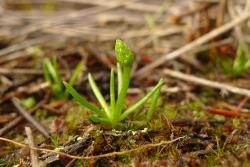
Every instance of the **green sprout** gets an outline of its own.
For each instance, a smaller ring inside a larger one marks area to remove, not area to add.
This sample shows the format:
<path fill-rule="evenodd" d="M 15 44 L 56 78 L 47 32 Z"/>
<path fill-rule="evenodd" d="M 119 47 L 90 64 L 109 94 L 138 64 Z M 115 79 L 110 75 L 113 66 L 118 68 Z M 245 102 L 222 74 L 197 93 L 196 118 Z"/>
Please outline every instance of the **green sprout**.
<path fill-rule="evenodd" d="M 43 64 L 44 75 L 45 81 L 47 81 L 50 85 L 52 89 L 52 94 L 53 92 L 54 97 L 59 98 L 67 98 L 68 94 L 63 85 L 63 83 L 60 75 L 59 72 L 56 59 L 54 56 L 51 60 L 47 58 L 44 59 Z M 82 61 L 80 61 L 74 70 L 69 81 L 69 85 L 73 85 L 81 72 L 84 66 L 84 62 Z"/>
<path fill-rule="evenodd" d="M 246 56 L 246 52 L 243 50 L 241 46 L 240 45 L 237 49 L 236 56 L 236 58 L 233 64 L 233 68 L 234 70 L 236 75 L 248 70 L 250 67 L 250 59 Z"/>
<path fill-rule="evenodd" d="M 238 76 L 250 69 L 250 60 L 247 56 L 246 52 L 243 50 L 241 46 L 238 46 L 235 59 L 234 60 L 229 57 L 227 57 L 221 60 L 217 59 L 217 64 L 218 62 L 221 68 L 223 73 L 233 76 Z M 218 54 L 217 57 L 219 57 Z"/>
<path fill-rule="evenodd" d="M 125 100 L 130 81 L 131 70 L 134 59 L 133 54 L 128 46 L 124 42 L 120 40 L 116 40 L 115 50 L 117 62 L 117 73 L 118 91 L 115 90 L 115 76 L 114 69 L 111 69 L 110 78 L 110 104 L 107 103 L 104 98 L 96 84 L 91 74 L 88 74 L 88 80 L 92 90 L 94 94 L 101 106 L 101 109 L 93 104 L 89 102 L 83 97 L 67 82 L 63 82 L 67 90 L 80 104 L 94 112 L 95 114 L 91 115 L 90 118 L 93 121 L 98 123 L 107 124 L 111 125 L 113 127 L 117 126 L 121 121 L 128 117 L 128 115 L 139 109 L 141 107 L 152 97 L 152 101 L 146 116 L 146 120 L 149 121 L 152 117 L 152 115 L 155 110 L 160 93 L 161 88 L 164 83 L 163 79 L 160 79 L 157 85 L 147 94 L 143 98 L 127 109 L 123 112 Z"/>

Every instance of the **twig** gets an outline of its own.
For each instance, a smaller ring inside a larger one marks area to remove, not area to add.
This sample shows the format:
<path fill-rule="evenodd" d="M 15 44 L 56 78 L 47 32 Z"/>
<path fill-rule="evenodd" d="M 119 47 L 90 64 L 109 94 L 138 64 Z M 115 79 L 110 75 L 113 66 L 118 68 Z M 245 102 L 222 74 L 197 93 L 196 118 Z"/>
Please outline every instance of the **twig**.
<path fill-rule="evenodd" d="M 9 92 L 14 89 L 20 86 L 22 86 L 26 84 L 32 82 L 30 81 L 34 81 L 35 77 L 27 77 L 29 78 L 19 79 L 17 81 L 11 82 L 13 83 L 9 85 L 0 89 L 0 97 L 4 95 L 4 94 Z M 4 99 L 3 97 L 0 101 L 0 104 L 3 103 Z"/>
<path fill-rule="evenodd" d="M 247 12 L 245 13 L 250 12 L 250 1 L 246 1 L 244 12 Z"/>
<path fill-rule="evenodd" d="M 88 9 L 84 9 L 81 11 L 76 11 L 68 13 L 68 14 L 58 18 L 59 17 L 54 17 L 50 19 L 48 19 L 42 22 L 40 21 L 38 21 L 32 25 L 28 26 L 28 27 L 21 31 L 16 34 L 17 36 L 19 35 L 28 34 L 37 31 L 46 29 L 63 24 L 73 21 L 82 17 L 84 18 L 85 17 L 91 16 L 91 17 L 95 14 L 101 13 L 107 11 L 120 7 L 119 3 L 118 5 L 114 5 L 109 7 L 98 7 L 100 6 L 90 8 Z"/>
<path fill-rule="evenodd" d="M 216 26 L 219 27 L 223 24 L 225 11 L 226 1 L 227 0 L 220 0 L 219 8 L 218 11 L 219 9 L 216 22 Z"/>
<path fill-rule="evenodd" d="M 17 51 L 25 49 L 33 45 L 45 42 L 51 40 L 52 38 L 50 35 L 49 37 L 48 36 L 44 37 L 35 39 L 28 40 L 20 44 L 16 44 L 4 49 L 0 50 L 0 56 L 3 56 L 14 52 Z"/>
<path fill-rule="evenodd" d="M 90 143 L 89 140 L 91 136 L 90 137 L 90 132 L 94 130 L 95 128 L 96 127 L 90 126 L 84 133 L 82 136 L 75 136 L 75 137 L 64 144 L 65 145 L 55 149 L 56 150 L 64 153 L 71 154 L 78 151 L 81 148 L 85 150 L 88 149 Z M 60 159 L 60 156 L 59 158 L 58 154 L 51 152 L 47 152 L 49 153 L 42 154 L 39 158 L 49 164 Z M 84 153 L 83 154 L 83 156 L 87 156 Z M 82 151 L 84 152 L 86 151 Z"/>
<path fill-rule="evenodd" d="M 170 53 L 163 56 L 152 63 L 142 68 L 138 71 L 134 75 L 141 78 L 146 76 L 150 70 L 151 70 L 165 63 L 166 61 L 174 59 L 191 50 L 203 44 L 220 35 L 224 33 L 232 28 L 236 25 L 237 25 L 246 20 L 250 18 L 250 13 L 244 13 L 239 17 L 235 18 L 235 19 L 212 31 L 188 44 Z"/>
<path fill-rule="evenodd" d="M 219 47 L 225 45 L 232 43 L 233 43 L 233 38 L 230 37 L 228 38 L 217 41 L 212 42 L 204 45 L 198 48 L 196 48 L 192 51 L 192 55 L 193 54 L 205 51 L 210 49 L 213 48 Z"/>
<path fill-rule="evenodd" d="M 238 112 L 222 109 L 212 108 L 208 108 L 208 111 L 213 114 L 222 115 L 226 117 L 238 118 L 242 118 L 249 119 L 249 115 L 245 113 Z"/>
<path fill-rule="evenodd" d="M 236 112 L 240 112 L 240 111 L 245 104 L 246 104 L 249 99 L 249 97 L 244 97 L 244 98 L 235 109 L 234 111 Z"/>
<path fill-rule="evenodd" d="M 118 6 L 126 8 L 132 10 L 136 10 L 146 12 L 157 12 L 160 8 L 162 6 L 158 5 L 155 5 L 151 4 L 141 3 L 134 1 L 120 1 L 114 0 L 116 1 L 111 1 L 95 0 L 96 1 L 88 0 L 62 0 L 60 1 L 71 2 L 80 3 L 96 5 L 107 7 L 114 7 Z"/>
<path fill-rule="evenodd" d="M 41 161 L 38 159 L 37 150 L 35 150 L 31 149 L 30 151 L 31 161 L 32 167 L 42 167 L 46 165 Z M 25 131 L 28 139 L 28 143 L 29 147 L 35 147 L 35 145 L 31 129 L 29 128 L 31 127 L 25 127 Z"/>
<path fill-rule="evenodd" d="M 40 90 L 46 89 L 46 88 L 50 86 L 50 83 L 48 82 L 43 82 L 41 83 L 40 83 L 36 85 L 31 87 L 27 90 L 26 91 L 26 92 L 31 94 L 39 91 Z"/>
<path fill-rule="evenodd" d="M 38 122 L 26 111 L 25 110 L 19 103 L 19 100 L 17 98 L 13 97 L 12 100 L 12 102 L 18 110 L 21 115 L 29 122 L 33 125 L 34 125 L 35 128 L 46 137 L 49 138 L 50 135 L 49 134 L 43 126 Z"/>
<path fill-rule="evenodd" d="M 21 116 L 19 116 L 13 120 L 5 125 L 4 127 L 0 129 L 0 136 L 1 136 L 7 132 L 11 129 L 13 128 L 19 123 L 23 120 L 23 117 Z M 47 97 L 45 97 L 45 99 L 39 102 L 36 106 L 29 110 L 30 115 L 31 114 L 37 110 L 39 108 L 47 101 Z"/>
<path fill-rule="evenodd" d="M 39 83 L 35 85 L 30 86 L 32 87 L 27 88 L 27 86 L 20 86 L 15 90 L 11 92 L 7 93 L 1 98 L 0 103 L 1 104 L 10 99 L 14 96 L 18 96 L 23 93 L 30 94 L 32 94 L 40 91 L 44 89 L 45 89 L 51 85 L 47 82 L 42 82 L 44 83 Z"/>
<path fill-rule="evenodd" d="M 164 72 L 164 74 L 169 76 L 177 78 L 183 80 L 206 86 L 222 90 L 225 90 L 229 92 L 246 96 L 250 96 L 250 90 L 236 87 L 229 85 L 208 80 L 202 78 L 194 77 L 196 76 L 186 74 L 172 70 L 168 69 L 165 69 Z"/>
<path fill-rule="evenodd" d="M 14 69 L 0 68 L 0 74 L 3 75 L 16 75 L 14 74 L 18 75 L 20 74 L 27 75 L 43 75 L 43 71 L 39 69 L 24 69 L 18 68 Z"/>
<path fill-rule="evenodd" d="M 214 4 L 205 3 L 202 5 L 200 5 L 193 9 L 188 9 L 190 10 L 180 13 L 182 14 L 171 16 L 168 18 L 169 22 L 174 22 L 178 21 L 184 17 L 188 16 L 204 11 L 208 10 L 210 7 L 214 6 Z"/>
<path fill-rule="evenodd" d="M 89 160 L 101 158 L 114 156 L 119 155 L 130 154 L 128 153 L 136 152 L 141 150 L 148 149 L 155 147 L 161 146 L 162 145 L 171 144 L 182 139 L 186 138 L 186 136 L 181 136 L 183 137 L 179 137 L 173 140 L 167 141 L 162 141 L 158 143 L 152 143 L 143 145 L 133 149 L 117 152 L 113 152 L 99 155 L 91 156 L 84 156 L 86 157 L 72 155 L 57 151 L 43 148 L 34 147 L 30 147 L 30 149 L 47 152 L 54 153 L 58 154 L 59 155 L 74 159 L 82 159 Z M 25 144 L 20 143 L 6 138 L 0 137 L 0 140 L 3 141 L 13 144 L 20 147 L 27 147 L 27 145 Z"/>
<path fill-rule="evenodd" d="M 43 70 L 41 69 L 29 69 L 25 68 L 27 69 L 23 68 L 9 68 L 11 69 L 5 68 L 1 68 L 0 66 L 0 74 L 3 75 L 17 75 L 21 74 L 26 75 L 43 75 Z M 61 69 L 63 70 L 60 70 L 60 74 L 66 74 L 67 71 L 65 69 Z"/>

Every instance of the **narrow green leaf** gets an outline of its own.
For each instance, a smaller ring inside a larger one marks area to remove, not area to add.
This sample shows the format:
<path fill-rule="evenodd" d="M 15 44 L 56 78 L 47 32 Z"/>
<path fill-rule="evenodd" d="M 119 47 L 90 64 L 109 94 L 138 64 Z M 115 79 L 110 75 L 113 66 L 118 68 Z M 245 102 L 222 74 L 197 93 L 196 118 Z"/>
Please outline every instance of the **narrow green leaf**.
<path fill-rule="evenodd" d="M 249 59 L 246 63 L 244 68 L 246 69 L 244 70 L 248 70 L 250 67 L 250 61 Z"/>
<path fill-rule="evenodd" d="M 89 102 L 83 97 L 70 85 L 66 82 L 63 82 L 63 83 L 66 88 L 67 92 L 71 94 L 77 101 L 85 107 L 98 114 L 101 116 L 103 116 L 106 114 L 102 112 L 104 111 L 102 111 L 97 107 L 93 104 Z"/>
<path fill-rule="evenodd" d="M 111 108 L 110 106 L 111 109 L 112 117 L 115 111 L 115 80 L 114 71 L 115 70 L 111 69 L 110 78 L 110 104 Z"/>
<path fill-rule="evenodd" d="M 130 80 L 131 67 L 129 66 L 124 66 L 124 70 L 122 79 L 123 81 L 122 87 L 117 99 L 116 105 L 116 109 L 114 115 L 114 117 L 118 120 L 119 120 L 121 113 L 125 100 L 126 94 L 127 94 L 127 90 L 129 86 Z"/>
<path fill-rule="evenodd" d="M 106 118 L 98 117 L 98 115 L 90 115 L 89 118 L 91 120 L 94 122 L 99 123 L 106 124 L 110 124 L 109 120 Z"/>
<path fill-rule="evenodd" d="M 120 118 L 120 121 L 124 119 L 130 114 L 134 111 L 141 107 L 151 96 L 153 96 L 156 91 L 161 88 L 161 87 L 164 83 L 163 79 L 161 79 L 155 87 L 145 96 L 139 101 L 132 106 L 123 113 Z"/>
<path fill-rule="evenodd" d="M 84 67 L 84 61 L 80 61 L 80 63 L 78 63 L 72 74 L 71 79 L 70 77 L 69 83 L 72 87 L 73 85 L 80 74 Z"/>
<path fill-rule="evenodd" d="M 161 87 L 159 87 L 156 91 L 153 96 L 152 102 L 150 106 L 149 111 L 147 113 L 146 120 L 149 121 L 151 120 L 154 110 L 155 111 L 157 104 L 158 99 L 161 91 Z"/>
<path fill-rule="evenodd" d="M 247 59 L 245 53 L 241 47 L 239 46 L 237 49 L 236 58 L 233 65 L 233 68 L 236 74 L 239 74 L 243 72 L 244 70 L 245 64 L 247 61 Z"/>
<path fill-rule="evenodd" d="M 54 79 L 57 84 L 62 86 L 62 82 L 59 72 L 57 62 L 56 56 L 55 55 L 52 59 L 51 64 L 50 62 L 51 66 L 51 68 L 50 69 L 52 74 L 53 72 L 53 75 Z"/>
<path fill-rule="evenodd" d="M 46 58 L 45 62 L 49 73 L 53 79 L 53 80 L 55 83 L 56 84 L 60 83 L 60 80 L 58 76 L 55 68 L 57 67 L 55 66 L 47 59 Z"/>
<path fill-rule="evenodd" d="M 43 70 L 45 82 L 46 81 L 48 82 L 51 83 L 51 79 L 48 68 L 48 64 L 49 60 L 46 58 L 45 60 L 44 58 L 43 65 Z"/>
<path fill-rule="evenodd" d="M 90 84 L 91 88 L 97 99 L 106 113 L 106 114 L 109 118 L 111 116 L 110 113 L 109 108 L 104 98 L 96 84 L 91 74 L 89 72 L 88 76 L 88 80 Z"/>

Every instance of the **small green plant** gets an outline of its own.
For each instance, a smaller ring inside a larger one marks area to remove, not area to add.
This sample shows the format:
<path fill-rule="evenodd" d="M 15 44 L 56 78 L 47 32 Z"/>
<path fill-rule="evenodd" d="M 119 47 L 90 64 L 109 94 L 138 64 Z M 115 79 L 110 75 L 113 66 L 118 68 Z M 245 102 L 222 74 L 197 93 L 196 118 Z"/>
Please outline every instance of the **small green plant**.
<path fill-rule="evenodd" d="M 250 69 L 250 59 L 247 58 L 246 54 L 242 48 L 240 47 L 237 48 L 237 53 L 236 58 L 233 65 L 233 68 L 236 74 L 240 74 L 245 71 L 249 69 Z"/>
<path fill-rule="evenodd" d="M 246 54 L 242 48 L 242 47 L 238 46 L 240 47 L 237 48 L 236 57 L 234 60 L 229 57 L 225 58 L 222 59 L 217 61 L 219 64 L 221 68 L 223 73 L 234 76 L 242 75 L 241 74 L 249 69 L 250 69 L 250 59 L 247 58 Z"/>
<path fill-rule="evenodd" d="M 123 112 L 125 100 L 130 81 L 130 77 L 132 65 L 134 58 L 133 54 L 129 48 L 124 42 L 120 40 L 116 40 L 115 50 L 117 62 L 117 73 L 118 91 L 115 90 L 115 75 L 113 69 L 111 69 L 110 78 L 110 105 L 108 105 L 96 84 L 91 74 L 88 74 L 88 80 L 90 85 L 93 92 L 100 104 L 102 108 L 101 109 L 93 104 L 89 102 L 83 97 L 68 83 L 64 82 L 67 91 L 81 104 L 95 113 L 89 117 L 93 121 L 99 123 L 108 124 L 114 127 L 120 123 L 123 120 L 130 114 L 140 108 L 146 102 L 152 97 L 152 101 L 148 112 L 146 116 L 148 122 L 152 117 L 152 115 L 156 107 L 158 98 L 160 94 L 161 87 L 163 86 L 164 82 L 161 78 L 157 85 L 145 96 L 139 101 L 124 111 Z"/>
<path fill-rule="evenodd" d="M 63 85 L 63 83 L 60 75 L 59 72 L 56 59 L 54 56 L 51 61 L 49 58 L 44 59 L 43 64 L 44 75 L 45 81 L 49 82 L 52 89 L 52 94 L 53 92 L 54 97 L 59 98 L 67 98 L 68 94 Z M 76 67 L 73 72 L 69 81 L 69 85 L 73 85 L 81 72 L 84 66 L 84 65 L 83 61 L 80 61 L 80 62 Z"/>

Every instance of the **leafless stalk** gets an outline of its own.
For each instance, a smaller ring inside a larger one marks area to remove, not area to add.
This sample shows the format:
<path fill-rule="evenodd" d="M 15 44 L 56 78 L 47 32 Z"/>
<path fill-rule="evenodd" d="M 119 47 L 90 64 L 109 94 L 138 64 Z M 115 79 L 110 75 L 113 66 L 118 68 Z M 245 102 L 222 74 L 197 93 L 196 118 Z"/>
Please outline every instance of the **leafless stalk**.
<path fill-rule="evenodd" d="M 25 49 L 33 45 L 45 42 L 50 40 L 52 39 L 51 35 L 50 37 L 47 36 L 45 37 L 33 39 L 28 40 L 20 44 L 16 44 L 4 49 L 0 50 L 0 56 L 3 56 L 14 52 L 17 51 Z"/>
<path fill-rule="evenodd" d="M 5 75 L 16 75 L 14 74 L 19 75 L 19 74 L 30 75 L 43 75 L 43 71 L 42 70 L 34 69 L 19 69 L 21 68 L 17 69 L 14 69 L 0 68 L 0 74 Z"/>
<path fill-rule="evenodd" d="M 30 150 L 31 161 L 32 167 L 45 167 L 45 163 L 44 163 L 38 159 L 37 150 L 31 149 Z M 25 127 L 25 131 L 28 139 L 28 143 L 29 147 L 36 147 L 36 145 L 35 145 L 31 129 L 29 128 L 31 127 Z"/>
<path fill-rule="evenodd" d="M 250 97 L 250 90 L 246 89 L 240 88 L 226 84 L 221 83 L 201 78 L 191 75 L 186 74 L 176 71 L 168 69 L 164 69 L 164 74 L 169 76 L 177 78 L 183 80 L 191 82 L 202 85 L 214 88 L 219 89 L 223 91 L 223 90 L 237 94 L 238 94 Z"/>
<path fill-rule="evenodd" d="M 49 138 L 50 135 L 49 134 L 45 128 L 30 115 L 19 103 L 19 100 L 17 98 L 13 97 L 12 100 L 12 102 L 18 110 L 21 115 L 29 122 L 41 133 L 46 137 Z"/>
<path fill-rule="evenodd" d="M 219 14 L 218 12 L 216 23 L 217 27 L 219 27 L 223 24 L 225 12 L 226 0 L 220 0 L 219 9 Z"/>
<path fill-rule="evenodd" d="M 18 117 L 11 121 L 7 123 L 4 127 L 0 129 L 0 136 L 1 136 L 3 135 L 11 129 L 13 128 L 24 119 L 23 118 L 22 116 L 18 116 Z M 44 101 L 43 99 L 41 102 L 40 102 L 34 107 L 30 110 L 29 111 L 30 114 L 37 110 L 39 108 L 47 101 L 47 96 Z"/>

